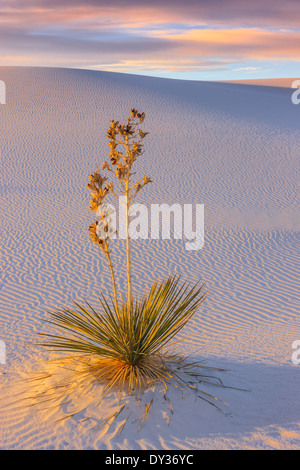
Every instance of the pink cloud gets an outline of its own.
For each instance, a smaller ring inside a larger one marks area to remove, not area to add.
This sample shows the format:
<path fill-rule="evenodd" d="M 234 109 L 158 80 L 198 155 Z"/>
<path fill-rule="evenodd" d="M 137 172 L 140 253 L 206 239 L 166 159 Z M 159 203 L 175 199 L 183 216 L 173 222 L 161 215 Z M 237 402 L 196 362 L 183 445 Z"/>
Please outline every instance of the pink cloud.
<path fill-rule="evenodd" d="M 211 0 L 210 2 L 199 0 L 152 1 L 146 4 L 136 0 L 123 1 L 116 0 L 110 5 L 100 0 L 50 0 L 9 1 L 0 0 L 0 40 L 2 47 L 3 64 L 16 63 L 34 65 L 44 64 L 86 67 L 98 64 L 130 71 L 141 67 L 145 70 L 192 70 L 203 67 L 217 68 L 240 61 L 255 60 L 298 60 L 300 53 L 300 31 L 292 27 L 300 23 L 296 0 L 288 0 L 284 2 L 277 0 L 243 2 L 235 0 Z"/>

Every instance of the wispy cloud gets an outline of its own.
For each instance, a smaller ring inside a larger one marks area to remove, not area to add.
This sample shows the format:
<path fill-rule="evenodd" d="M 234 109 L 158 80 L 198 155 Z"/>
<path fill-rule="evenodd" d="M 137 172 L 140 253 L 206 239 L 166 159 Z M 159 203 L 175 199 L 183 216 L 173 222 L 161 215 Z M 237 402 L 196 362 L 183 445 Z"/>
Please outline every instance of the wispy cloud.
<path fill-rule="evenodd" d="M 251 72 L 255 71 L 260 70 L 260 67 L 255 67 L 250 66 L 246 67 L 240 67 L 232 70 L 237 71 L 246 71 Z"/>
<path fill-rule="evenodd" d="M 253 0 L 249 3 L 238 0 L 186 0 L 162 1 L 154 0 L 148 3 L 135 0 L 116 0 L 110 5 L 100 0 L 29 0 L 25 2 L 20 0 L 0 0 L 0 41 L 2 45 L 1 63 L 5 65 L 40 65 L 94 68 L 127 72 L 146 71 L 162 73 L 178 73 L 225 70 L 244 71 L 255 71 L 261 64 L 252 62 L 297 61 L 300 55 L 300 26 L 298 0 Z"/>

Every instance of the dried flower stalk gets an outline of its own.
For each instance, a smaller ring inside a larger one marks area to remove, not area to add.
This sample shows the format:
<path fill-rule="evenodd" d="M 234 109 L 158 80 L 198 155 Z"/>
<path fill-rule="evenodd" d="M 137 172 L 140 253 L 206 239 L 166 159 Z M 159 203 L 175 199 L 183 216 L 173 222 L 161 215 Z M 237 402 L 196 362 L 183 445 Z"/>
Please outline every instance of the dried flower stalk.
<path fill-rule="evenodd" d="M 109 240 L 112 236 L 109 213 L 105 211 L 105 207 L 104 200 L 107 195 L 111 194 L 117 197 L 124 196 L 125 202 L 126 238 L 127 288 L 127 292 L 128 312 L 130 317 L 132 305 L 132 279 L 131 256 L 131 247 L 129 231 L 129 222 L 130 206 L 132 201 L 144 186 L 151 182 L 151 179 L 145 175 L 139 180 L 134 182 L 132 178 L 134 174 L 132 170 L 133 165 L 137 158 L 143 154 L 143 148 L 142 141 L 148 133 L 141 130 L 140 126 L 143 122 L 145 118 L 145 113 L 141 113 L 136 109 L 132 108 L 125 124 L 120 124 L 119 121 L 110 120 L 110 126 L 107 131 L 108 144 L 110 148 L 109 156 L 110 162 L 105 161 L 102 166 L 102 170 L 105 170 L 113 174 L 119 187 L 119 192 L 116 191 L 114 182 L 108 182 L 107 177 L 103 177 L 98 168 L 91 176 L 89 174 L 90 182 L 87 186 L 91 191 L 90 209 L 100 215 L 100 222 L 96 221 L 89 227 L 90 237 L 95 243 L 97 243 L 106 255 L 111 273 L 114 295 L 115 310 L 119 311 L 117 290 L 113 266 L 111 260 L 109 245 Z"/>

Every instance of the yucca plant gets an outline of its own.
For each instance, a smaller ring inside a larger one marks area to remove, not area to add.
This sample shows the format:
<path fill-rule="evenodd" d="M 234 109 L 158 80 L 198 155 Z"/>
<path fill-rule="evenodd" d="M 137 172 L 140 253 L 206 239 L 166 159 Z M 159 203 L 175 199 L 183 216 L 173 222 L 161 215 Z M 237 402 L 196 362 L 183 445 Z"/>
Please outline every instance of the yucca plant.
<path fill-rule="evenodd" d="M 132 283 L 131 242 L 129 234 L 130 206 L 133 200 L 144 186 L 152 181 L 145 174 L 138 180 L 134 181 L 133 163 L 143 154 L 143 140 L 148 134 L 140 129 L 146 115 L 133 108 L 125 125 L 113 120 L 107 132 L 110 162 L 104 162 L 102 168 L 114 176 L 115 181 L 108 181 L 107 177 L 102 175 L 98 167 L 96 171 L 90 175 L 88 187 L 91 192 L 90 208 L 99 218 L 89 228 L 91 239 L 101 248 L 107 259 L 112 281 L 113 296 L 108 298 L 101 293 L 99 297 L 99 307 L 92 307 L 87 301 L 83 306 L 74 301 L 74 309 L 68 308 L 50 312 L 49 323 L 55 332 L 43 335 L 48 338 L 43 345 L 57 351 L 61 351 L 93 358 L 90 362 L 85 360 L 85 373 L 104 385 L 104 393 L 114 389 L 120 389 L 129 393 L 139 390 L 144 390 L 157 381 L 166 385 L 174 380 L 199 391 L 194 381 L 210 382 L 205 367 L 189 362 L 180 355 L 168 353 L 166 347 L 193 316 L 206 297 L 206 293 L 203 285 L 191 285 L 181 282 L 180 277 L 173 277 L 154 283 L 148 293 L 138 297 L 134 296 Z M 123 196 L 126 218 L 127 295 L 123 297 L 118 291 L 111 254 L 110 241 L 115 232 L 109 207 L 104 201 L 108 195 L 115 197 Z M 200 396 L 213 404 L 216 398 L 202 391 Z M 212 382 L 221 384 L 221 380 L 212 378 Z M 182 377 L 188 373 L 188 381 Z"/>
<path fill-rule="evenodd" d="M 170 366 L 174 361 L 175 356 L 168 355 L 164 352 L 166 344 L 180 331 L 194 314 L 206 295 L 203 291 L 203 286 L 195 286 L 191 288 L 186 284 L 180 284 L 180 278 L 171 277 L 162 283 L 154 283 L 149 293 L 132 303 L 130 310 L 127 302 L 123 302 L 118 309 L 114 303 L 109 303 L 102 294 L 99 300 L 101 309 L 97 310 L 87 303 L 84 307 L 75 302 L 75 309 L 66 308 L 55 312 L 50 312 L 51 318 L 48 323 L 65 334 L 49 334 L 45 335 L 51 340 L 43 344 L 60 351 L 70 351 L 78 353 L 90 354 L 94 356 L 93 373 L 99 381 L 105 384 L 108 390 L 114 387 L 119 389 L 124 388 L 131 392 L 146 387 L 155 381 L 166 382 L 173 378 Z"/>

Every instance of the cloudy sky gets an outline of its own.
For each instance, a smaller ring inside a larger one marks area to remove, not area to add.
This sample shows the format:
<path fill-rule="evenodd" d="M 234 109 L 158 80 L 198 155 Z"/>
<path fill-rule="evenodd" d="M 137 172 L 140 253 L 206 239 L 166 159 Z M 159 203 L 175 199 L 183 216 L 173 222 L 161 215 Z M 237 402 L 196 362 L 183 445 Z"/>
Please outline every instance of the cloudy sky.
<path fill-rule="evenodd" d="M 148 0 L 115 0 L 111 2 L 99 0 L 0 0 L 0 65 L 20 65 L 83 68 L 196 80 L 224 80 L 250 78 L 300 77 L 300 0 Z"/>

